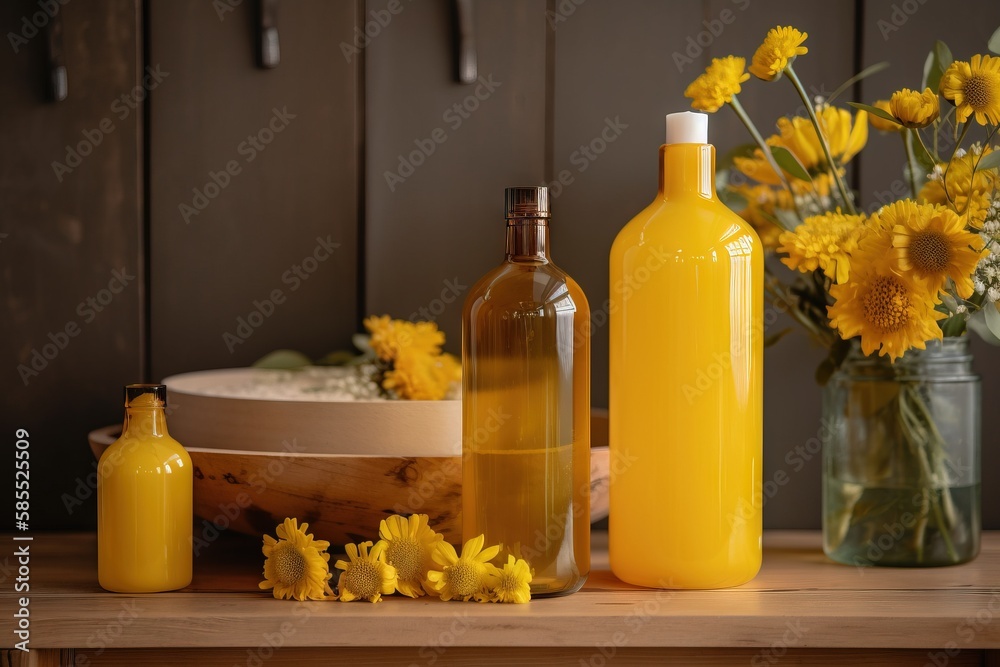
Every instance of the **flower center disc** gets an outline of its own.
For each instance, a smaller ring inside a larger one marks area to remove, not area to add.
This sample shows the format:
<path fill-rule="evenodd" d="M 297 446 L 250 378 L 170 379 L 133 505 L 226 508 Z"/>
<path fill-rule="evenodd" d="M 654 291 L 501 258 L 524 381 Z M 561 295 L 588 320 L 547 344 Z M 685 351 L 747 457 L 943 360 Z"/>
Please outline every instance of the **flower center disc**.
<path fill-rule="evenodd" d="M 380 590 L 381 576 L 376 566 L 366 560 L 355 560 L 345 574 L 345 586 L 358 597 L 364 599 L 372 599 Z"/>
<path fill-rule="evenodd" d="M 461 558 L 455 565 L 450 568 L 448 575 L 448 581 L 455 594 L 459 596 L 466 596 L 474 594 L 479 589 L 480 579 L 478 569 L 471 563 Z"/>
<path fill-rule="evenodd" d="M 275 551 L 272 555 L 275 561 L 275 571 L 282 584 L 291 585 L 301 580 L 305 573 L 306 569 L 306 564 L 304 556 L 292 545 L 285 543 L 283 547 Z"/>
<path fill-rule="evenodd" d="M 398 578 L 403 581 L 412 581 L 420 578 L 422 566 L 421 550 L 416 542 L 412 540 L 393 540 L 389 545 L 386 552 L 386 560 L 396 568 Z"/>
<path fill-rule="evenodd" d="M 911 261 L 916 269 L 923 274 L 943 274 L 947 268 L 950 258 L 950 248 L 946 238 L 940 233 L 933 231 L 924 231 L 917 234 L 911 241 L 910 250 Z"/>
<path fill-rule="evenodd" d="M 905 326 L 908 320 L 908 309 L 910 302 L 907 289 L 898 278 L 891 276 L 877 276 L 863 299 L 864 315 L 866 320 L 881 333 L 885 334 L 897 332 Z"/>
<path fill-rule="evenodd" d="M 993 83 L 986 77 L 981 74 L 973 74 L 966 82 L 963 91 L 967 102 L 975 109 L 983 109 L 991 105 L 993 98 Z"/>

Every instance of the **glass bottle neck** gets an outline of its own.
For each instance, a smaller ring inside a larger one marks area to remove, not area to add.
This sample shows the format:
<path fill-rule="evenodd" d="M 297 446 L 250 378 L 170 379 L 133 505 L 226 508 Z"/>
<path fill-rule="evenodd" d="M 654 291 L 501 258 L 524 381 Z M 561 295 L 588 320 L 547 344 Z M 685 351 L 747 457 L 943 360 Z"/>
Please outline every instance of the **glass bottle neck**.
<path fill-rule="evenodd" d="M 128 437 L 141 439 L 150 437 L 157 438 L 167 437 L 169 434 L 167 428 L 165 412 L 162 407 L 126 407 L 123 428 L 123 437 Z"/>
<path fill-rule="evenodd" d="M 694 197 L 715 199 L 715 148 L 709 144 L 666 144 L 660 147 L 659 197 L 667 200 Z"/>
<path fill-rule="evenodd" d="M 548 220 L 544 218 L 514 218 L 507 221 L 506 244 L 506 260 L 510 262 L 550 262 L 549 249 L 549 233 Z"/>

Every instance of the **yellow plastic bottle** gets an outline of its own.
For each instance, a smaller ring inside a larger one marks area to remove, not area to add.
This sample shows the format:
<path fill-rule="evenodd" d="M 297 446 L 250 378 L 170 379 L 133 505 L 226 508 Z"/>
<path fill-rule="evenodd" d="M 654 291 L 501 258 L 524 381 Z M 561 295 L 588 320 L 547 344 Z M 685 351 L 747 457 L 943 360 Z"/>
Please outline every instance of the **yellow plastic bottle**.
<path fill-rule="evenodd" d="M 191 459 L 181 444 L 168 435 L 165 417 L 166 389 L 164 385 L 138 385 L 125 386 L 125 418 L 122 436 L 105 451 L 98 464 L 98 573 L 100 585 L 106 590 L 124 593 L 148 593 L 180 589 L 190 584 L 192 576 L 192 509 L 193 487 Z"/>
<path fill-rule="evenodd" d="M 761 565 L 763 250 L 755 231 L 716 197 L 714 178 L 714 147 L 707 143 L 707 115 L 685 112 L 667 115 L 667 143 L 660 148 L 659 190 L 656 199 L 624 227 L 614 242 L 610 258 L 610 434 L 611 460 L 609 547 L 612 572 L 625 583 L 658 588 L 722 588 L 751 581 Z"/>
<path fill-rule="evenodd" d="M 505 563 L 508 555 L 524 558 L 532 569 L 531 596 L 569 595 L 582 587 L 590 570 L 590 313 L 587 299 L 577 283 L 553 263 L 549 251 L 549 201 L 546 187 L 523 187 L 506 189 L 506 249 L 504 261 L 475 284 L 464 304 L 463 316 L 463 532 L 465 541 L 483 533 L 487 544 L 502 546 L 496 563 Z"/>

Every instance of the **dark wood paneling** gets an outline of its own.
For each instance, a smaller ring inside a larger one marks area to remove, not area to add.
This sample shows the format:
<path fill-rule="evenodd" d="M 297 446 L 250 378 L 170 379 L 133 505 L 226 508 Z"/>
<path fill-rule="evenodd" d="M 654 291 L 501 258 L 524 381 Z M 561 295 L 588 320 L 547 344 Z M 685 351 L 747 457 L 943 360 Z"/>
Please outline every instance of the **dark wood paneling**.
<path fill-rule="evenodd" d="M 150 63 L 170 73 L 151 100 L 151 262 L 152 376 L 156 378 L 182 371 L 246 365 L 279 346 L 296 348 L 315 356 L 348 344 L 357 324 L 359 58 L 347 62 L 339 44 L 352 41 L 357 11 L 356 3 L 315 0 L 280 4 L 278 22 L 282 60 L 277 68 L 266 71 L 255 66 L 253 17 L 256 2 L 231 3 L 232 11 L 218 13 L 228 3 L 152 0 L 150 22 Z M 340 246 L 328 252 L 317 239 Z M 240 317 L 251 326 L 239 327 Z"/>
<path fill-rule="evenodd" d="M 503 190 L 505 186 L 542 183 L 545 151 L 545 4 L 543 0 L 491 1 L 474 3 L 479 74 L 488 84 L 462 85 L 454 82 L 456 66 L 451 46 L 453 40 L 449 1 L 402 3 L 403 9 L 367 47 L 367 124 L 366 269 L 367 311 L 401 317 L 435 318 L 447 333 L 449 351 L 459 352 L 461 305 L 472 283 L 504 258 Z M 407 160 L 419 144 L 434 149 L 412 172 L 403 167 L 404 182 L 387 183 L 386 172 L 400 173 L 400 156 Z M 387 7 L 385 0 L 367 2 L 369 13 Z"/>
<path fill-rule="evenodd" d="M 69 98 L 55 105 L 45 100 L 45 36 L 24 28 L 24 20 L 46 23 L 37 1 L 0 2 L 0 32 L 5 36 L 0 51 L 0 144 L 4 150 L 0 163 L 0 270 L 5 316 L 0 342 L 5 368 L 0 378 L 2 448 L 11 453 L 17 428 L 27 429 L 31 437 L 31 526 L 35 529 L 93 525 L 93 490 L 86 481 L 94 463 L 85 439 L 88 430 L 121 419 L 121 385 L 141 380 L 141 325 L 140 192 L 141 110 L 127 107 L 119 97 L 130 94 L 140 81 L 139 4 L 133 0 L 109 0 L 100 4 L 68 3 L 62 10 L 63 37 L 69 84 Z M 62 494 L 87 500 L 67 511 Z M 28 38 L 14 50 L 8 36 L 11 32 Z M 9 490 L 13 474 L 3 474 L 2 489 Z M 128 275 L 122 281 L 109 286 L 118 271 Z M 68 146 L 79 155 L 67 157 Z"/>
<path fill-rule="evenodd" d="M 926 56 L 938 38 L 948 44 L 956 59 L 968 60 L 974 54 L 985 54 L 987 40 L 1000 25 L 1000 3 L 986 0 L 970 3 L 950 3 L 939 0 L 923 3 L 904 3 L 893 0 L 864 0 L 862 51 L 865 65 L 886 60 L 892 64 L 890 68 L 861 82 L 861 102 L 871 103 L 878 99 L 887 99 L 894 91 L 904 87 L 919 88 Z M 990 481 L 1000 468 L 1000 432 L 995 426 L 991 408 L 1000 402 L 1000 348 L 986 344 L 973 334 L 974 367 L 983 379 L 983 399 L 984 411 L 982 449 L 983 488 L 982 493 L 983 525 L 987 528 L 1000 528 L 1000 486 Z M 908 190 L 902 169 L 905 159 L 902 143 L 897 135 L 886 135 L 872 131 L 869 148 L 860 156 L 861 198 L 866 210 L 870 211 L 898 196 L 901 188 Z"/>

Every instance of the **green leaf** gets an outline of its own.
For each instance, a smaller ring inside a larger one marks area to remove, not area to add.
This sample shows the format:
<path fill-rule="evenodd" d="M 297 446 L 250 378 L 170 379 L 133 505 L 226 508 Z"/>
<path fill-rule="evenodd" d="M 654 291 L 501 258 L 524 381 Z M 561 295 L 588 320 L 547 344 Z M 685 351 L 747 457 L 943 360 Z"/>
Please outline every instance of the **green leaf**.
<path fill-rule="evenodd" d="M 941 77 L 946 69 L 952 64 L 953 58 L 950 50 L 944 42 L 936 40 L 933 48 L 925 61 L 921 86 L 921 90 L 929 87 L 934 91 L 938 90 Z"/>
<path fill-rule="evenodd" d="M 763 344 L 765 348 L 772 346 L 782 339 L 782 338 L 793 330 L 792 328 L 788 327 L 777 332 L 765 338 Z"/>
<path fill-rule="evenodd" d="M 989 39 L 987 47 L 992 53 L 1000 55 L 1000 28 L 998 28 Z"/>
<path fill-rule="evenodd" d="M 986 322 L 986 310 L 991 309 L 996 310 L 995 305 L 987 304 L 983 309 L 974 313 L 967 321 L 968 328 L 978 334 L 983 340 L 992 345 L 1000 346 L 1000 337 L 993 334 Z"/>
<path fill-rule="evenodd" d="M 785 209 L 775 209 L 774 216 L 777 220 L 777 224 L 784 229 L 793 230 L 799 226 L 803 221 L 798 217 L 794 211 Z"/>
<path fill-rule="evenodd" d="M 994 337 L 1000 340 L 1000 310 L 998 310 L 996 304 L 985 304 L 982 309 L 984 316 L 985 323 Z"/>
<path fill-rule="evenodd" d="M 997 150 L 980 159 L 976 167 L 976 171 L 988 170 L 989 169 L 1000 168 L 1000 150 Z"/>
<path fill-rule="evenodd" d="M 342 366 L 350 363 L 359 356 L 352 352 L 345 350 L 338 350 L 329 353 L 317 360 L 316 365 L 323 366 Z"/>
<path fill-rule="evenodd" d="M 776 162 L 780 168 L 794 177 L 800 180 L 811 182 L 812 179 L 807 170 L 789 150 L 780 146 L 771 146 L 771 152 Z"/>
<path fill-rule="evenodd" d="M 827 99 L 827 103 L 831 103 L 836 98 L 856 83 L 870 76 L 886 69 L 890 66 L 888 62 L 884 61 L 870 66 L 866 68 L 840 85 Z"/>
<path fill-rule="evenodd" d="M 266 355 L 252 364 L 255 368 L 278 369 L 300 369 L 305 367 L 311 365 L 311 360 L 306 356 L 300 352 L 286 349 L 280 349 Z"/>
<path fill-rule="evenodd" d="M 901 124 L 894 116 L 886 111 L 873 106 L 854 102 L 849 102 L 848 105 L 867 112 L 878 117 L 896 124 L 901 126 Z"/>

